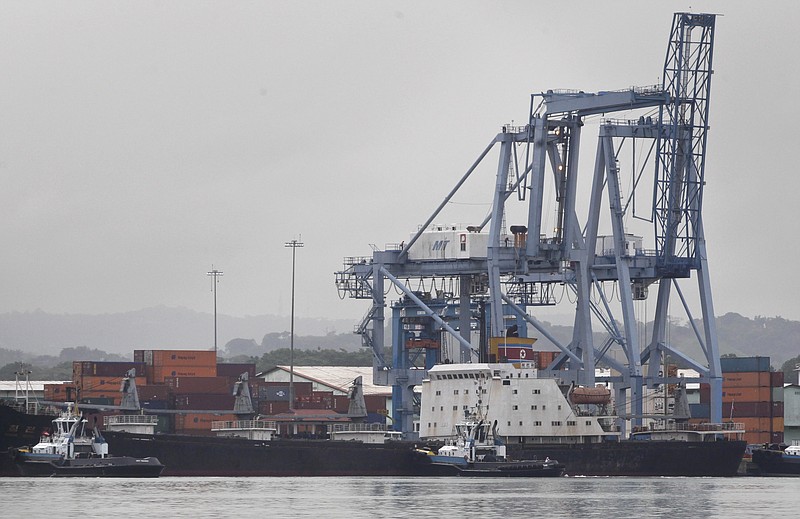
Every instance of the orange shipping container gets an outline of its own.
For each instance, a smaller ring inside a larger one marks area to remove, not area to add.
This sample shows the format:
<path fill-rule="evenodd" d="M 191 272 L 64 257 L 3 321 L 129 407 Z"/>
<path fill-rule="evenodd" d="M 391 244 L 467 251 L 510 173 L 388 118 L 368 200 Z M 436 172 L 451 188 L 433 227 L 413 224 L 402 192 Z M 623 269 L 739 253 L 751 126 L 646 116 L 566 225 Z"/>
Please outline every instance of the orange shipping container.
<path fill-rule="evenodd" d="M 769 433 L 771 428 L 772 422 L 771 418 L 761 418 L 743 417 L 734 419 L 735 422 L 744 424 L 745 430 L 747 432 L 765 432 Z"/>
<path fill-rule="evenodd" d="M 773 420 L 772 425 L 772 432 L 783 432 L 784 430 L 784 418 L 782 417 L 775 417 L 771 420 Z"/>
<path fill-rule="evenodd" d="M 195 413 L 190 413 L 186 414 L 176 414 L 175 425 L 176 430 L 181 429 L 193 429 L 210 430 L 213 422 L 218 421 L 231 421 L 236 420 L 236 415 L 232 414 Z"/>
<path fill-rule="evenodd" d="M 770 372 L 750 372 L 732 373 L 723 373 L 723 391 L 729 388 L 740 387 L 770 386 Z"/>
<path fill-rule="evenodd" d="M 80 389 L 82 397 L 86 392 L 99 391 L 119 393 L 122 382 L 122 377 L 110 377 L 88 376 L 83 376 L 75 381 Z"/>
<path fill-rule="evenodd" d="M 759 444 L 770 443 L 772 437 L 769 432 L 747 432 L 743 437 L 745 441 L 749 444 Z"/>
<path fill-rule="evenodd" d="M 188 366 L 197 367 L 213 368 L 214 373 L 206 376 L 216 376 L 216 352 L 212 351 L 194 350 L 152 350 L 152 361 L 151 365 L 155 367 L 179 366 L 186 367 Z"/>
<path fill-rule="evenodd" d="M 152 384 L 160 384 L 164 383 L 166 377 L 216 377 L 216 365 L 208 367 L 190 366 L 163 366 L 165 367 L 156 366 L 152 368 L 152 374 L 147 381 Z"/>
<path fill-rule="evenodd" d="M 764 386 L 762 387 L 724 387 L 723 389 L 722 402 L 771 402 L 772 388 L 768 386 Z"/>

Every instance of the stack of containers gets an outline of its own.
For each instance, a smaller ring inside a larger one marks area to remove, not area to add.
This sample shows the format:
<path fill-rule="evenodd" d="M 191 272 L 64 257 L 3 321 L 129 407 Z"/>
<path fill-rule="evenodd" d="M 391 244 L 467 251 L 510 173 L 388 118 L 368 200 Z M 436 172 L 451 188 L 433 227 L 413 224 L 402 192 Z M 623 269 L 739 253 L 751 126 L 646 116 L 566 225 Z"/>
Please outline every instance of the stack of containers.
<path fill-rule="evenodd" d="M 144 374 L 145 366 L 142 362 L 109 362 L 87 361 L 74 361 L 73 366 L 73 382 L 78 390 L 79 401 L 83 403 L 105 405 L 121 405 L 121 384 L 126 373 L 132 369 L 138 374 Z"/>
<path fill-rule="evenodd" d="M 722 399 L 722 421 L 731 421 L 744 424 L 745 430 L 745 439 L 749 444 L 780 443 L 783 439 L 783 372 L 770 372 L 770 357 L 736 357 L 720 359 L 723 376 Z M 710 400 L 710 387 L 706 384 L 701 384 L 700 392 L 701 404 L 708 404 Z"/>
<path fill-rule="evenodd" d="M 216 352 L 199 350 L 134 350 L 134 361 L 143 362 L 148 384 L 163 384 L 166 376 L 177 377 L 213 377 L 217 376 Z"/>

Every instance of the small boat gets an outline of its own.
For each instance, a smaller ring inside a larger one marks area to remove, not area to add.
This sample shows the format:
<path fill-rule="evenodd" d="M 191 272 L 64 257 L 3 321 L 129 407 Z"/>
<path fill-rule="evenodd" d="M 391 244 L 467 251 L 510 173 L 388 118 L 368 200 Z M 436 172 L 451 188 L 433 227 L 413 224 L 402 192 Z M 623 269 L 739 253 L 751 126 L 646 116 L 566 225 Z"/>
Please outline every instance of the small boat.
<path fill-rule="evenodd" d="M 774 444 L 765 444 L 760 448 L 752 449 L 752 462 L 757 468 L 756 472 L 758 475 L 773 476 L 800 476 L 800 446 L 796 445 L 789 446 Z"/>
<path fill-rule="evenodd" d="M 44 432 L 39 442 L 31 448 L 12 449 L 11 453 L 19 473 L 24 476 L 108 477 L 158 477 L 165 467 L 155 457 L 136 458 L 125 456 L 109 456 L 108 445 L 96 427 L 87 432 L 87 420 L 75 412 L 72 403 L 67 403 L 67 409 L 52 421 L 52 432 Z"/>
<path fill-rule="evenodd" d="M 436 453 L 432 451 L 419 450 L 423 453 L 427 453 L 427 460 L 434 475 L 452 475 L 476 477 L 558 477 L 564 474 L 565 466 L 557 461 L 547 457 L 543 460 L 511 460 L 506 457 L 506 447 L 496 433 L 497 422 L 491 424 L 482 420 L 474 421 L 469 420 L 455 425 L 456 438 L 438 449 Z"/>

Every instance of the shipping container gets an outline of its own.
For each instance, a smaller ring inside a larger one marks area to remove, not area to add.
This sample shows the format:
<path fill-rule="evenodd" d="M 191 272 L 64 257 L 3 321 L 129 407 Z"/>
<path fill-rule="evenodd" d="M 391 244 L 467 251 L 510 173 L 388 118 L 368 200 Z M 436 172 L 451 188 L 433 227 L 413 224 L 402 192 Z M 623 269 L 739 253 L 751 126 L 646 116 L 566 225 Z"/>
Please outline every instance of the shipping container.
<path fill-rule="evenodd" d="M 710 404 L 706 403 L 700 403 L 698 404 L 689 404 L 690 414 L 692 418 L 702 418 L 706 419 L 710 418 Z"/>
<path fill-rule="evenodd" d="M 743 439 L 749 444 L 759 444 L 770 443 L 773 436 L 770 432 L 748 432 L 744 434 Z"/>
<path fill-rule="evenodd" d="M 746 417 L 739 417 L 734 420 L 734 422 L 744 424 L 746 432 L 766 432 L 768 433 L 772 431 L 772 419 L 768 418 Z"/>
<path fill-rule="evenodd" d="M 165 385 L 137 385 L 137 389 L 140 400 L 169 400 L 171 392 L 169 387 Z"/>
<path fill-rule="evenodd" d="M 181 430 L 196 430 L 200 429 L 210 431 L 213 422 L 218 421 L 231 421 L 236 420 L 236 415 L 232 414 L 196 413 L 188 413 L 186 414 L 176 414 L 174 421 L 176 431 Z"/>
<path fill-rule="evenodd" d="M 772 425 L 771 432 L 779 432 L 777 431 L 783 432 L 784 430 L 784 418 L 782 417 L 773 417 L 772 421 Z"/>
<path fill-rule="evenodd" d="M 124 377 L 131 369 L 135 370 L 135 375 L 144 377 L 145 373 L 145 364 L 142 362 L 107 362 L 85 361 L 73 361 L 73 378 L 76 379 L 85 376 Z"/>
<path fill-rule="evenodd" d="M 723 389 L 735 387 L 745 387 L 770 386 L 770 372 L 761 372 L 745 372 L 723 373 Z"/>
<path fill-rule="evenodd" d="M 764 386 L 762 387 L 743 387 L 723 388 L 722 397 L 722 402 L 770 402 L 772 398 L 772 388 L 768 386 Z"/>
<path fill-rule="evenodd" d="M 773 402 L 783 402 L 784 400 L 784 387 L 772 387 L 772 397 L 771 397 Z"/>
<path fill-rule="evenodd" d="M 770 373 L 771 387 L 778 387 L 782 388 L 784 384 L 784 371 L 775 371 Z"/>
<path fill-rule="evenodd" d="M 732 372 L 755 372 L 759 371 L 770 372 L 770 357 L 763 357 L 757 356 L 755 357 L 742 357 L 720 358 L 722 373 Z"/>
<path fill-rule="evenodd" d="M 80 391 L 81 396 L 85 396 L 93 392 L 113 392 L 119 394 L 122 386 L 123 377 L 101 376 L 89 376 L 85 375 L 75 380 L 75 381 Z"/>
<path fill-rule="evenodd" d="M 229 382 L 228 378 L 223 376 L 205 377 L 182 377 L 164 376 L 164 385 L 172 389 L 172 392 L 185 394 L 192 393 L 219 394 L 232 394 L 234 388 Z"/>
<path fill-rule="evenodd" d="M 700 392 L 700 403 L 710 403 L 710 384 L 706 383 L 700 383 L 699 394 Z"/>
<path fill-rule="evenodd" d="M 163 384 L 166 377 L 216 377 L 216 367 L 174 366 L 168 366 L 164 367 L 158 366 L 154 366 L 148 379 L 148 383 L 155 384 Z"/>
<path fill-rule="evenodd" d="M 366 407 L 368 412 L 377 413 L 387 409 L 387 400 L 385 396 L 379 395 L 365 395 L 365 401 Z"/>
<path fill-rule="evenodd" d="M 144 354 L 145 350 L 134 350 L 133 354 L 133 358 L 134 362 L 144 362 L 145 358 Z"/>
<path fill-rule="evenodd" d="M 784 402 L 780 401 L 773 401 L 771 405 L 772 405 L 772 417 L 784 417 Z"/>
<path fill-rule="evenodd" d="M 208 394 L 193 393 L 189 394 L 175 394 L 175 409 L 184 410 L 229 410 L 233 411 L 235 399 L 234 395 L 218 394 Z"/>
<path fill-rule="evenodd" d="M 769 418 L 773 416 L 773 410 L 771 402 L 746 402 L 737 400 L 733 402 L 723 402 L 722 407 L 722 415 L 723 419 L 744 417 L 763 418 Z"/>
<path fill-rule="evenodd" d="M 770 443 L 779 444 L 783 443 L 784 441 L 785 436 L 784 435 L 784 431 L 776 431 L 771 434 L 771 438 Z"/>
<path fill-rule="evenodd" d="M 77 394 L 77 387 L 73 384 L 68 383 L 64 384 L 44 384 L 43 400 L 48 401 L 62 402 L 71 401 L 75 401 Z"/>
<path fill-rule="evenodd" d="M 274 415 L 289 412 L 289 401 L 269 401 L 267 402 L 261 402 L 258 408 L 260 414 L 269 415 Z"/>
<path fill-rule="evenodd" d="M 212 376 L 216 376 L 216 353 L 212 350 L 151 350 L 152 360 L 151 364 L 155 367 L 170 367 L 174 366 L 187 367 L 192 367 L 213 368 L 214 372 Z"/>
<path fill-rule="evenodd" d="M 255 378 L 256 372 L 256 365 L 253 363 L 217 363 L 217 376 L 238 378 L 243 373 L 248 373 L 250 379 Z"/>

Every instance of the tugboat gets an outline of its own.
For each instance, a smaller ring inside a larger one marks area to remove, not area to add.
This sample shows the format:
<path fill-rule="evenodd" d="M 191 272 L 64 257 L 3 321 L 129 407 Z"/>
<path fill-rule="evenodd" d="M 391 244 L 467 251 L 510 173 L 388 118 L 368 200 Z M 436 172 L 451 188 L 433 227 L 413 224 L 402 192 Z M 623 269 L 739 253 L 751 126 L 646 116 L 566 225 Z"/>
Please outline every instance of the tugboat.
<path fill-rule="evenodd" d="M 753 449 L 752 454 L 752 462 L 757 468 L 757 474 L 767 476 L 800 476 L 800 446 L 796 445 L 788 446 L 776 444 L 764 444 L 761 448 Z"/>
<path fill-rule="evenodd" d="M 110 456 L 108 452 L 108 445 L 96 427 L 89 433 L 86 429 L 87 420 L 74 411 L 74 404 L 68 402 L 66 410 L 52 421 L 52 433 L 45 432 L 38 443 L 31 448 L 12 449 L 11 454 L 21 476 L 144 477 L 158 477 L 164 468 L 157 458 L 151 457 L 142 458 Z"/>
<path fill-rule="evenodd" d="M 557 461 L 548 457 L 543 460 L 533 460 L 513 461 L 506 458 L 506 448 L 499 436 L 496 434 L 497 422 L 491 424 L 482 420 L 468 420 L 455 425 L 456 438 L 438 449 L 437 453 L 421 450 L 428 453 L 427 459 L 434 475 L 451 475 L 481 477 L 558 477 L 564 474 L 565 466 Z"/>

